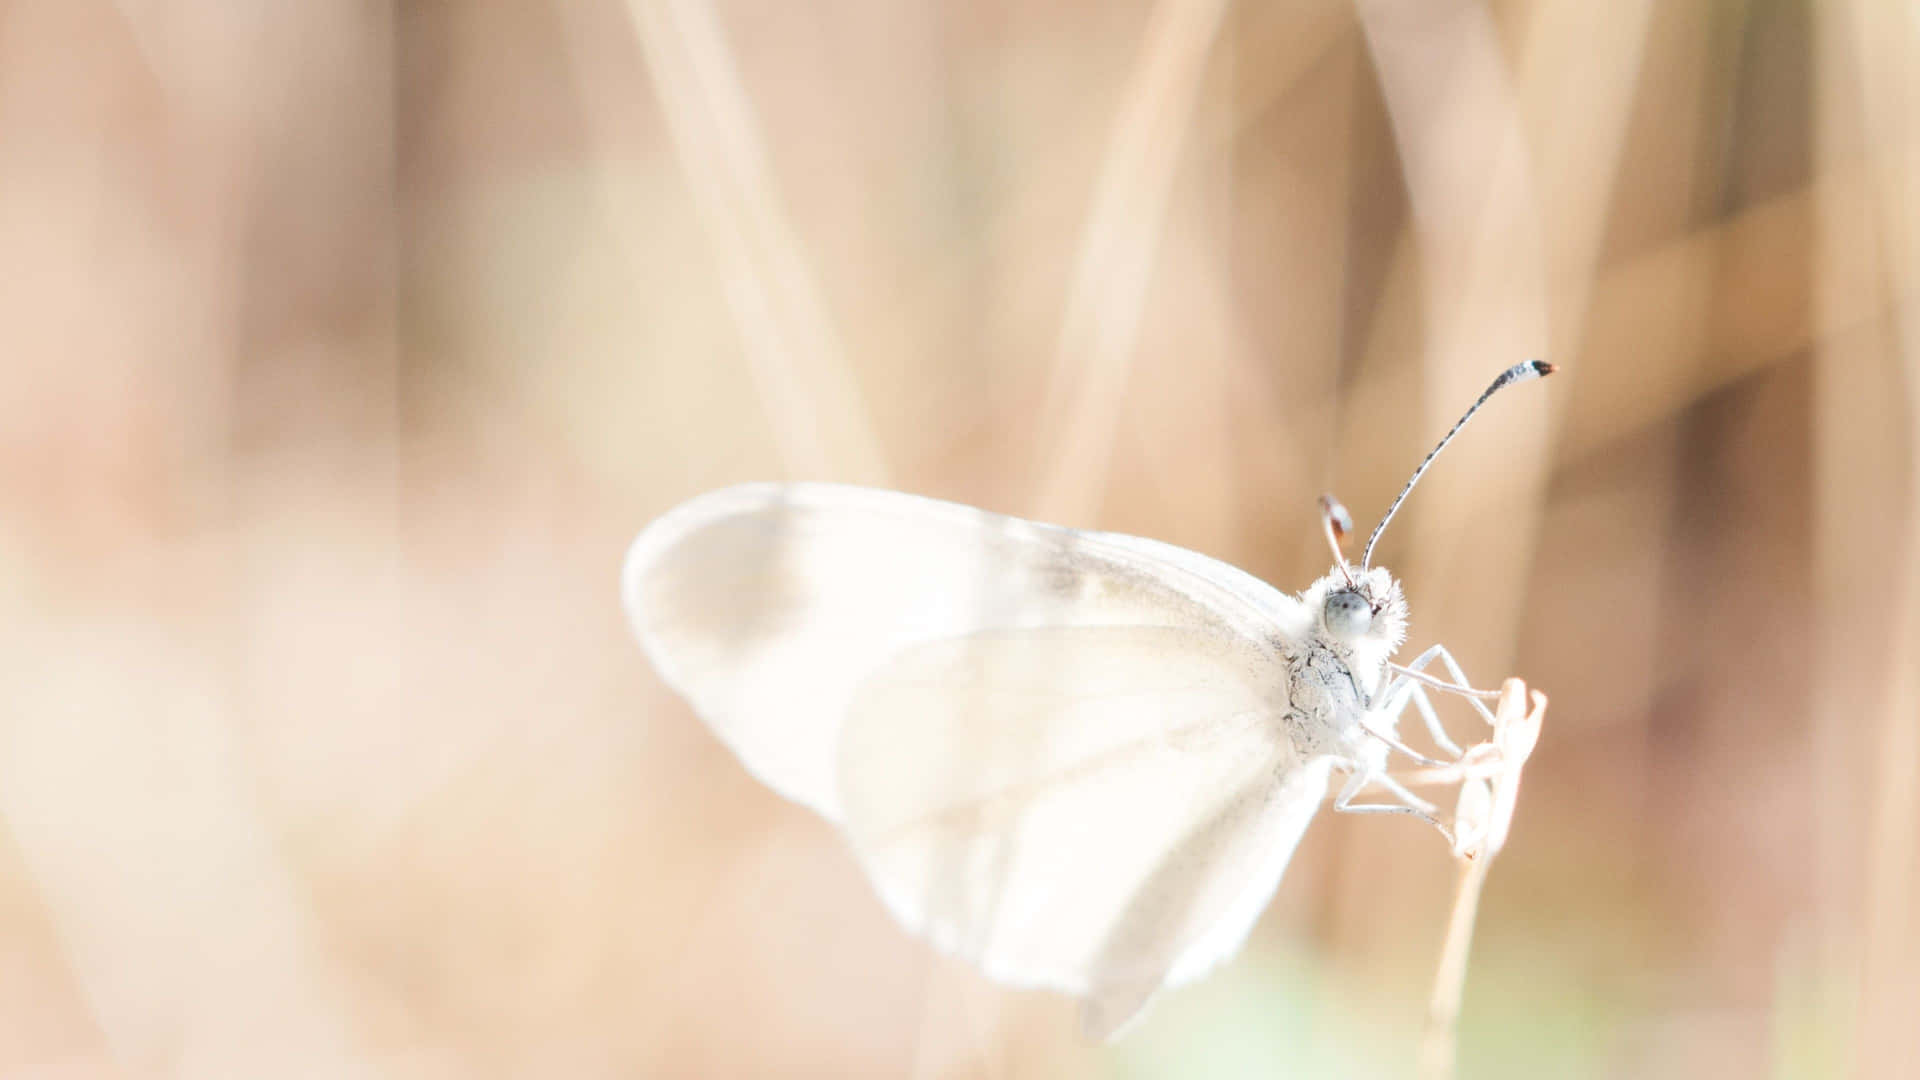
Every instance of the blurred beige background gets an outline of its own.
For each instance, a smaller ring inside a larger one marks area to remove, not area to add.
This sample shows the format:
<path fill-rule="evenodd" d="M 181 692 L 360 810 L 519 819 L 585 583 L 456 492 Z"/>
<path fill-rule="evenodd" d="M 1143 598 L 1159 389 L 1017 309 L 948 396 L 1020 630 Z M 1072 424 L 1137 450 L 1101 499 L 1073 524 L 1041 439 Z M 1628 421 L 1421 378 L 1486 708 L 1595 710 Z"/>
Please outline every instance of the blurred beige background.
<path fill-rule="evenodd" d="M 1318 822 L 1244 955 L 1109 1049 L 1082 1045 L 1064 1000 L 998 990 L 895 928 L 828 826 L 756 786 L 647 667 L 618 612 L 617 564 L 639 526 L 688 495 L 741 479 L 853 479 L 1186 544 L 1296 589 L 1324 571 L 1313 498 L 1332 489 L 1369 524 L 1434 439 L 1497 369 L 1538 354 L 1563 374 L 1500 399 L 1438 466 L 1381 548 L 1412 598 L 1415 647 L 1445 640 L 1480 683 L 1519 673 L 1554 698 L 1510 846 L 1490 878 L 1465 1001 L 1462 1076 L 1905 1076 L 1920 1014 L 1920 513 L 1914 443 L 1920 406 L 1920 23 L 1904 3 L 1127 0 L 1043 5 L 570 0 L 296 5 L 10 0 L 0 10 L 0 1075 L 50 1077 L 1404 1076 L 1410 1071 L 1453 872 L 1434 835 L 1402 820 Z"/>

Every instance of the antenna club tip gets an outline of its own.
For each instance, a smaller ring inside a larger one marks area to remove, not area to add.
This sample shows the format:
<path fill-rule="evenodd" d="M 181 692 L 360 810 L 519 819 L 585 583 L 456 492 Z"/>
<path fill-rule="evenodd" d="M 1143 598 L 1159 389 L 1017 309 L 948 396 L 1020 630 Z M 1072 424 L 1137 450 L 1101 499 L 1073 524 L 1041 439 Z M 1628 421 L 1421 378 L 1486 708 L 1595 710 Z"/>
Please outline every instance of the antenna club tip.
<path fill-rule="evenodd" d="M 1530 362 L 1530 365 L 1537 376 L 1544 376 L 1553 374 L 1557 370 L 1556 366 L 1546 361 L 1537 359 Z"/>

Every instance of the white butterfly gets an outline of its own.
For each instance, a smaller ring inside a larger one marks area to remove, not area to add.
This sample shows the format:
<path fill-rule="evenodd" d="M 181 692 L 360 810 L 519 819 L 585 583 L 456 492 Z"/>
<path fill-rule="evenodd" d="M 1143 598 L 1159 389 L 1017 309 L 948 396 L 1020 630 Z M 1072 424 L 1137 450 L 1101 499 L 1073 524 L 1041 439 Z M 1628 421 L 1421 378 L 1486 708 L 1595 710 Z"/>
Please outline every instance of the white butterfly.
<path fill-rule="evenodd" d="M 1429 762 L 1395 739 L 1398 714 L 1413 703 L 1446 753 L 1461 753 L 1440 728 L 1424 688 L 1478 694 L 1439 645 L 1403 668 L 1389 662 L 1406 635 L 1407 607 L 1398 583 L 1368 562 L 1375 539 L 1432 459 L 1496 389 L 1553 370 L 1536 361 L 1507 370 L 1423 462 L 1372 535 L 1359 569 L 1338 554 L 1345 512 L 1325 501 L 1336 568 L 1295 597 L 1219 561 L 1150 539 L 1048 526 L 908 494 L 823 484 L 752 484 L 701 495 L 652 522 L 633 543 L 623 570 L 624 604 L 641 643 L 660 671 L 759 780 L 840 826 L 885 903 L 906 926 L 1007 984 L 1050 988 L 1080 997 L 1084 1030 L 1102 1040 L 1116 1035 L 1161 987 L 1191 982 L 1236 952 L 1265 906 L 1336 771 L 1346 776 L 1333 805 L 1341 811 L 1411 814 L 1440 827 L 1427 804 L 1385 775 L 1392 748 Z M 1438 659 L 1456 683 L 1421 673 Z M 1391 801 L 1355 802 L 1371 786 Z"/>

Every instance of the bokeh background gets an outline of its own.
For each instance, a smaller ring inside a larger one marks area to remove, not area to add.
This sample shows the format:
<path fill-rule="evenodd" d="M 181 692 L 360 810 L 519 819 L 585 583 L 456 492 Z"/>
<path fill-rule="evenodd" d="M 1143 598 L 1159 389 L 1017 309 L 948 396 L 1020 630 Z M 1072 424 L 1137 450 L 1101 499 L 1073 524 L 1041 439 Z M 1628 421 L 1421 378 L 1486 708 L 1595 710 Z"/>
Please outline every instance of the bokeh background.
<path fill-rule="evenodd" d="M 895 928 L 829 826 L 756 786 L 649 668 L 623 625 L 615 579 L 625 544 L 648 519 L 694 493 L 744 479 L 832 477 L 1187 544 L 1295 589 L 1325 570 L 1313 499 L 1330 489 L 1370 523 L 1429 445 L 1497 369 L 1539 355 L 1563 373 L 1500 398 L 1440 463 L 1381 548 L 1410 590 L 1416 646 L 1444 640 L 1482 685 L 1516 673 L 1553 697 L 1510 847 L 1491 873 L 1466 993 L 1461 1074 L 1478 1077 L 1897 1077 L 1920 1059 L 1920 474 L 1914 467 L 1920 386 L 1920 20 L 1896 0 L 949 3 L 600 0 L 266 4 L 9 0 L 0 10 L 0 1065 L 5 1077 L 1407 1076 L 1454 876 L 1442 843 L 1404 820 L 1321 820 L 1240 959 L 1160 1006 L 1116 1048 L 1084 1046 L 1063 999 L 999 990 Z"/>

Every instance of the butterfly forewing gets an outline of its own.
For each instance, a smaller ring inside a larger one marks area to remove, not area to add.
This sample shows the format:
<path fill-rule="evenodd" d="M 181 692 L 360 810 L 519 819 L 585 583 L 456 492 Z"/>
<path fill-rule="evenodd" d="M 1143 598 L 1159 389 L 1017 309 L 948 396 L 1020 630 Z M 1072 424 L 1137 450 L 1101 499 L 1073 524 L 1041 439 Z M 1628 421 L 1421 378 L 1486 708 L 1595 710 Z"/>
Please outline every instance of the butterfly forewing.
<path fill-rule="evenodd" d="M 624 602 L 639 638 L 657 667 L 756 776 L 784 795 L 838 821 L 835 768 L 839 731 L 861 679 L 910 646 L 992 629 L 1128 625 L 1207 627 L 1237 638 L 1270 639 L 1278 619 L 1298 617 L 1293 599 L 1224 563 L 1152 541 L 1052 527 L 901 493 L 834 485 L 744 485 L 700 496 L 663 516 L 641 533 L 629 552 L 623 575 Z"/>

